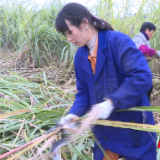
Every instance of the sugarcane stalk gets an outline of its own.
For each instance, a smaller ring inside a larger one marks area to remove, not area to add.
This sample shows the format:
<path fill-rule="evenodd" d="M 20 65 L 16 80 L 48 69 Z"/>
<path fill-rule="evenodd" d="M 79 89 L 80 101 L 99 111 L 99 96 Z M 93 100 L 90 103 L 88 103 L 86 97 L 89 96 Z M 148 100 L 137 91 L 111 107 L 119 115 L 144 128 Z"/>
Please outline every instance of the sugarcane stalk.
<path fill-rule="evenodd" d="M 39 137 L 23 145 L 8 152 L 2 155 L 0 155 L 0 159 L 6 158 L 7 157 L 15 153 L 15 152 L 22 151 L 20 152 L 14 156 L 13 156 L 10 158 L 17 156 L 19 157 L 21 155 L 25 152 L 29 150 L 30 148 L 31 147 L 32 148 L 40 143 L 46 139 L 56 134 L 60 131 L 61 127 L 60 128 L 56 128 L 58 129 L 54 132 L 49 133 L 51 134 L 46 135 L 46 134 Z M 21 151 L 21 150 L 25 148 L 25 150 Z M 28 148 L 29 145 L 29 149 Z"/>

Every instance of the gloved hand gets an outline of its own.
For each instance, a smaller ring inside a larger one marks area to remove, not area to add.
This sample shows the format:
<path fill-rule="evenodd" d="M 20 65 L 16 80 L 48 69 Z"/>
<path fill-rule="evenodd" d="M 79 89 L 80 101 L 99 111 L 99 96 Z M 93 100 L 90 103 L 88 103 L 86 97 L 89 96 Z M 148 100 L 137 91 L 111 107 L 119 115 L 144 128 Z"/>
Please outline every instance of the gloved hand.
<path fill-rule="evenodd" d="M 74 114 L 70 114 L 66 115 L 66 116 L 61 118 L 59 122 L 60 125 L 63 125 L 67 123 L 76 118 L 78 118 L 78 116 Z M 76 127 L 74 122 L 72 123 L 70 123 L 69 126 L 70 128 L 75 129 L 75 127 Z"/>
<path fill-rule="evenodd" d="M 107 100 L 103 102 L 95 105 L 94 106 L 91 112 L 89 113 L 92 114 L 92 113 L 95 114 L 96 112 L 96 116 L 95 119 L 105 119 L 109 117 L 114 108 L 114 107 L 111 100 Z"/>
<path fill-rule="evenodd" d="M 160 51 L 158 50 L 156 50 L 156 55 L 159 59 L 160 57 Z"/>

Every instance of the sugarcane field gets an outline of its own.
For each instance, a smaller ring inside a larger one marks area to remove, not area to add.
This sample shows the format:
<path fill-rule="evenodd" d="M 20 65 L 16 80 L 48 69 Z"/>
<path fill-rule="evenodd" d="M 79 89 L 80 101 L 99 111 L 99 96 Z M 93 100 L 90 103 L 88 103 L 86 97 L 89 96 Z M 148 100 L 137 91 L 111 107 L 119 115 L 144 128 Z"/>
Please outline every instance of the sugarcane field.
<path fill-rule="evenodd" d="M 160 160 L 160 0 L 86 0 L 78 1 L 70 0 L 66 1 L 60 0 L 15 0 L 0 0 L 0 160 Z"/>

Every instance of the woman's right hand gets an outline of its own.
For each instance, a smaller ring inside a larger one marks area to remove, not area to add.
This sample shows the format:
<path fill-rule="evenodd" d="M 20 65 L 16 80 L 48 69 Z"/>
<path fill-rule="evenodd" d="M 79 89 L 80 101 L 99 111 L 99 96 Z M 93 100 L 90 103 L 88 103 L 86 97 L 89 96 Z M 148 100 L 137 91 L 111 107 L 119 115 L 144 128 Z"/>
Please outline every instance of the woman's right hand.
<path fill-rule="evenodd" d="M 63 125 L 73 120 L 73 121 L 78 118 L 78 116 L 74 114 L 69 114 L 65 116 L 60 119 L 59 124 L 62 125 Z"/>

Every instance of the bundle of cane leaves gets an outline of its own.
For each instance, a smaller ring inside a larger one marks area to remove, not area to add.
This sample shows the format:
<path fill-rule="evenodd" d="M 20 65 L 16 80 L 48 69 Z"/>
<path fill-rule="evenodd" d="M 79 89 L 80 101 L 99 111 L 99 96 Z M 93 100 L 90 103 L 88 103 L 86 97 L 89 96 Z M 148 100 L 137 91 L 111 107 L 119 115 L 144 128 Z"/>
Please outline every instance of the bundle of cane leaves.
<path fill-rule="evenodd" d="M 132 123 L 107 121 L 108 120 L 97 120 L 96 122 L 93 114 L 82 120 L 82 124 L 83 124 L 78 130 L 78 131 L 74 133 L 72 137 L 68 139 L 69 147 L 72 150 L 76 153 L 75 157 L 76 156 L 83 158 L 88 154 L 88 155 L 92 156 L 92 152 L 90 155 L 88 150 L 86 153 L 84 148 L 85 144 L 84 141 L 82 142 L 82 139 L 85 139 L 84 137 L 86 134 L 81 135 L 83 134 L 81 134 L 83 130 L 87 129 L 90 124 L 95 124 L 107 126 L 117 127 L 134 129 L 139 130 L 150 132 L 160 132 L 160 127 L 158 126 L 142 124 Z M 30 151 L 31 149 L 35 147 L 43 141 L 47 139 L 50 135 L 55 136 L 55 132 L 57 134 L 58 130 L 59 131 L 57 127 L 57 130 L 53 132 L 52 132 L 47 136 L 42 136 L 40 137 L 41 139 L 38 138 L 38 140 L 34 141 L 34 143 L 29 142 L 31 145 L 27 147 L 18 153 L 13 156 L 11 156 L 10 160 L 21 156 L 26 152 Z M 64 150 L 62 150 L 62 155 L 63 157 L 67 157 L 68 155 L 72 157 L 73 155 L 72 153 L 72 155 L 68 153 Z M 32 156 L 37 157 L 35 156 L 40 156 L 39 153 L 39 151 L 35 152 L 35 148 L 33 152 L 37 154 L 35 155 L 32 154 Z M 75 148 L 79 145 L 80 148 L 82 148 L 81 150 L 77 150 L 77 148 Z M 89 143 L 90 147 L 94 144 L 92 143 L 91 145 L 90 141 L 91 140 L 87 141 Z M 43 147 L 44 149 L 46 145 L 45 145 L 40 148 L 41 152 Z M 73 142 L 76 141 L 78 142 L 77 143 L 76 146 Z M 78 140 L 79 137 L 81 137 L 80 140 L 81 139 L 80 141 L 77 141 Z M 88 133 L 87 131 L 87 135 L 88 135 L 89 135 Z M 86 158 L 88 159 L 92 158 L 90 157 L 91 158 Z M 23 148 L 21 147 L 20 147 L 21 149 Z M 47 141 L 46 143 L 48 144 Z M 86 137 L 90 137 L 88 136 Z M 81 145 L 80 144 L 81 141 Z M 82 150 L 83 148 L 83 152 Z M 49 150 L 48 151 L 49 153 Z"/>
<path fill-rule="evenodd" d="M 47 83 L 48 85 L 32 83 L 26 79 L 17 75 L 13 75 L 12 77 L 6 76 L 0 76 L 0 155 L 1 155 L 11 150 L 21 146 L 33 140 L 38 137 L 42 136 L 48 129 L 55 125 L 60 117 L 66 112 L 67 112 L 73 102 L 73 92 L 65 91 L 60 88 L 56 86 L 50 82 Z M 29 158 L 33 157 L 33 150 L 28 151 L 26 157 Z M 49 149 L 45 149 L 45 153 L 49 153 Z M 39 147 L 43 144 L 40 144 L 36 147 Z"/>
<path fill-rule="evenodd" d="M 55 140 L 57 140 L 58 135 L 57 135 L 61 130 L 62 129 L 66 129 L 66 126 L 62 126 L 56 128 L 47 134 L 45 134 L 35 139 L 10 151 L 0 156 L 0 159 L 5 158 L 11 155 L 12 156 L 7 160 L 12 160 L 23 156 L 27 154 L 25 153 L 29 151 L 34 150 L 34 155 L 32 154 L 33 159 L 40 158 L 44 158 L 43 154 L 45 149 L 45 153 L 47 153 L 46 150 L 49 152 L 47 149 L 49 148 L 47 147 L 52 145 L 50 144 Z M 88 137 L 90 137 L 90 133 L 89 135 L 87 131 L 86 134 L 82 135 L 81 134 L 81 138 L 75 135 L 71 138 L 70 138 L 68 142 L 72 142 L 74 140 L 72 139 L 73 137 L 75 142 L 78 138 L 78 141 L 73 145 L 74 144 L 69 144 L 69 147 L 70 149 L 75 151 L 75 154 L 73 155 L 69 155 L 65 154 L 68 152 L 62 152 L 62 156 L 65 157 L 69 157 L 67 156 L 74 157 L 78 157 L 78 156 L 85 159 L 91 159 L 86 156 L 90 156 L 92 155 L 91 150 L 91 146 L 93 143 L 93 141 Z M 51 155 L 52 154 L 46 154 L 45 156 L 45 159 L 50 157 Z M 84 154 L 81 154 L 82 149 Z M 74 131 L 73 133 L 75 134 L 76 132 Z M 11 154 L 15 153 L 15 155 L 13 155 Z M 63 140 L 58 140 L 61 141 Z M 40 144 L 41 142 L 41 146 Z M 79 150 L 80 148 L 81 150 Z M 54 156 L 53 154 L 52 156 Z M 57 153 L 56 154 L 57 156 Z"/>

